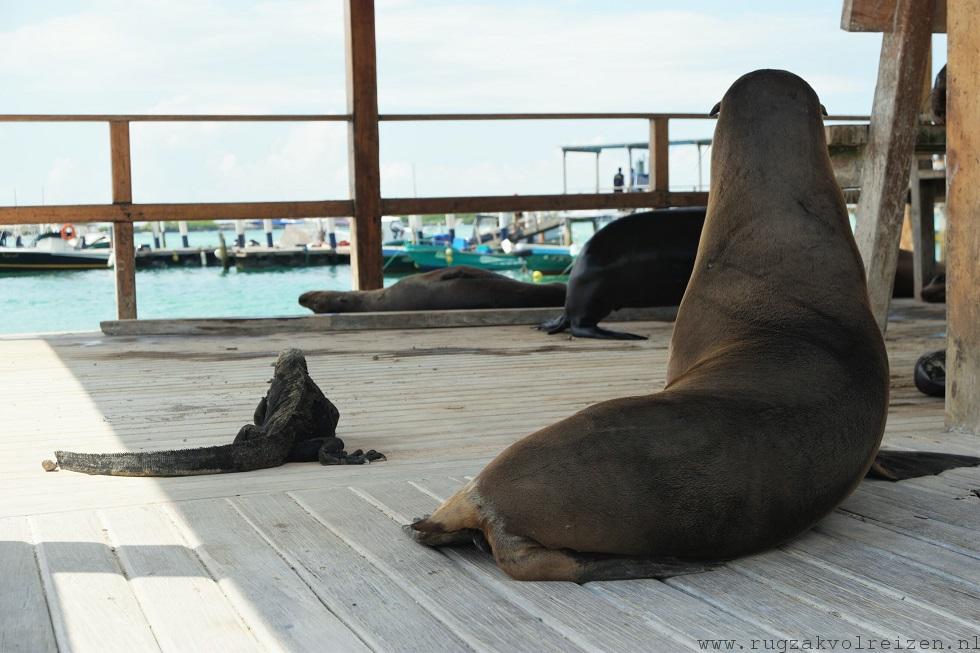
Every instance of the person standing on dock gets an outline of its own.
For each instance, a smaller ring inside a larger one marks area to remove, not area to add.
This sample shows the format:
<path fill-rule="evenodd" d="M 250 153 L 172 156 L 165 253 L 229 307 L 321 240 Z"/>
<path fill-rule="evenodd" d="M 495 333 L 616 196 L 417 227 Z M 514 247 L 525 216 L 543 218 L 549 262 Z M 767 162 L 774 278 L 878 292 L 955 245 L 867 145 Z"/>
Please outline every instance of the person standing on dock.
<path fill-rule="evenodd" d="M 614 175 L 613 184 L 613 192 L 623 192 L 624 184 L 624 177 L 621 166 L 617 171 L 618 172 Z"/>

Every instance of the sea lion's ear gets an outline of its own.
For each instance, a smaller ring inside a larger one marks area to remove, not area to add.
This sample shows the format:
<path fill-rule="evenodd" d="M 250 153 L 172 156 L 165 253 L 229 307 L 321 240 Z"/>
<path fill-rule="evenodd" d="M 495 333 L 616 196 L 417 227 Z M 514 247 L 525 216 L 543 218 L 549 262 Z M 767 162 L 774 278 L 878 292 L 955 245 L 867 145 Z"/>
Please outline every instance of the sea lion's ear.
<path fill-rule="evenodd" d="M 719 102 L 714 105 L 709 113 L 710 118 L 711 117 L 718 117 L 721 107 L 721 102 Z"/>
<path fill-rule="evenodd" d="M 820 103 L 821 114 L 825 117 L 829 116 L 828 112 L 824 105 Z"/>

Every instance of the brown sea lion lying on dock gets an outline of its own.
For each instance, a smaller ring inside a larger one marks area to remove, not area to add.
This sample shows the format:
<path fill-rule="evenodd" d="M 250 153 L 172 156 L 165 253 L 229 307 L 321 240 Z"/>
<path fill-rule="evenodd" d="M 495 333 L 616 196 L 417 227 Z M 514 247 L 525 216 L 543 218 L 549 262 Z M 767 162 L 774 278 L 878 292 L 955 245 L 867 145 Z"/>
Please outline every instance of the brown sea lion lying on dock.
<path fill-rule="evenodd" d="M 679 310 L 670 348 L 666 387 L 662 392 L 598 403 L 511 445 L 432 515 L 408 527 L 417 540 L 432 547 L 484 537 L 501 569 L 517 579 L 576 581 L 668 576 L 702 570 L 717 562 L 768 549 L 805 531 L 847 498 L 872 466 L 883 434 L 888 407 L 889 371 L 883 340 L 869 307 L 864 270 L 853 238 L 844 201 L 830 166 L 818 98 L 808 83 L 786 71 L 762 70 L 740 77 L 723 97 L 714 139 L 709 207 L 694 270 Z"/>
<path fill-rule="evenodd" d="M 312 291 L 301 294 L 299 304 L 317 313 L 334 313 L 509 308 L 524 308 L 562 306 L 565 300 L 565 284 L 559 283 L 538 284 L 521 282 L 493 272 L 468 266 L 455 266 L 408 276 L 387 288 L 365 291 Z"/>

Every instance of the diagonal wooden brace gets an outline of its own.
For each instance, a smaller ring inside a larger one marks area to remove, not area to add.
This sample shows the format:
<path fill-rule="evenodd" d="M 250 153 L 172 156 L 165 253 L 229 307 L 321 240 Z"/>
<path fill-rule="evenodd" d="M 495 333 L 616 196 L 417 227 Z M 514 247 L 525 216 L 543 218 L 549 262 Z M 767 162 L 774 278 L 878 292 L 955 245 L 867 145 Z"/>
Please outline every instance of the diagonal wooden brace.
<path fill-rule="evenodd" d="M 921 86 L 930 47 L 933 0 L 896 0 L 893 29 L 884 33 L 868 143 L 863 167 L 860 198 L 857 211 L 856 240 L 865 265 L 872 310 L 882 331 L 886 328 L 889 305 L 896 267 L 910 166 L 915 140 Z"/>

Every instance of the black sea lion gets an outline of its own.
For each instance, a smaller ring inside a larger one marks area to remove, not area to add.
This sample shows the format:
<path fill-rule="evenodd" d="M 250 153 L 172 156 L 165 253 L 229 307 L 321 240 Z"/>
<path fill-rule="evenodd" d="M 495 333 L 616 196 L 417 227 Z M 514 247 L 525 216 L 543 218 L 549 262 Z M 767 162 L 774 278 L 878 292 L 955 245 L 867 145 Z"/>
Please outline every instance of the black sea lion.
<path fill-rule="evenodd" d="M 300 296 L 299 303 L 317 313 L 333 313 L 397 311 L 543 307 L 562 306 L 565 300 L 565 285 L 560 283 L 537 284 L 520 282 L 493 272 L 467 266 L 455 266 L 425 273 L 407 276 L 390 287 L 367 291 L 309 291 Z"/>
<path fill-rule="evenodd" d="M 633 214 L 614 221 L 600 229 L 586 244 L 576 259 L 569 280 L 564 312 L 560 316 L 541 324 L 538 328 L 552 334 L 568 329 L 576 337 L 619 339 L 643 339 L 643 336 L 603 329 L 597 324 L 614 310 L 631 307 L 677 306 L 682 298 L 692 272 L 706 212 L 705 206 L 688 208 L 662 209 Z"/>
<path fill-rule="evenodd" d="M 882 437 L 888 404 L 889 374 L 883 341 L 869 307 L 864 271 L 848 222 L 844 201 L 831 169 L 817 96 L 806 82 L 787 71 L 763 70 L 743 76 L 724 94 L 714 138 L 710 199 L 694 272 L 679 309 L 669 357 L 666 389 L 659 393 L 602 402 L 512 444 L 434 514 L 410 527 L 418 540 L 433 546 L 483 534 L 500 566 L 514 578 L 578 581 L 672 575 L 702 568 L 697 561 L 719 561 L 767 549 L 802 533 L 846 498 L 870 468 Z"/>
<path fill-rule="evenodd" d="M 552 334 L 568 330 L 576 337 L 616 339 L 646 339 L 639 335 L 602 329 L 597 324 L 615 310 L 628 307 L 672 306 L 679 304 L 691 275 L 706 211 L 703 206 L 677 209 L 664 209 L 634 214 L 617 220 L 599 230 L 584 246 L 573 267 L 566 294 L 565 309 L 560 316 L 540 324 L 538 328 Z M 893 292 L 893 297 L 913 297 L 913 255 L 909 250 L 899 250 Z M 923 289 L 923 299 L 930 301 L 935 291 Z"/>

